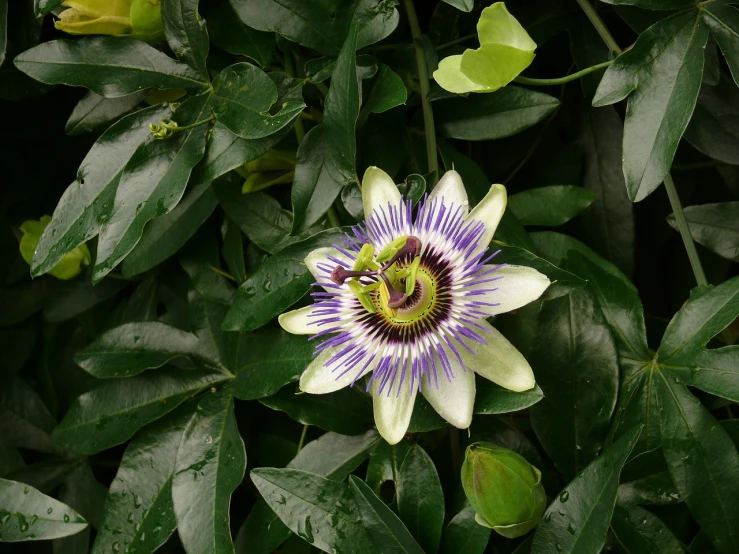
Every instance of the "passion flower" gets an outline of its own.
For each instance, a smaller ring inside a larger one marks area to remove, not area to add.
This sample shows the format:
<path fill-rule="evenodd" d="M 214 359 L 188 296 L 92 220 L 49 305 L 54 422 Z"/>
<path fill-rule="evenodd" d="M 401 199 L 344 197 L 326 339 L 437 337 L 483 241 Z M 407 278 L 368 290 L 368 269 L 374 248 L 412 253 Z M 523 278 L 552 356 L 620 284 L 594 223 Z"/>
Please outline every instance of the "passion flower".
<path fill-rule="evenodd" d="M 535 301 L 549 285 L 548 278 L 532 268 L 493 263 L 496 252 L 488 253 L 488 246 L 506 207 L 506 188 L 497 184 L 469 214 L 467 195 L 458 172 L 448 171 L 428 196 L 414 210 L 411 202 L 403 199 L 391 177 L 377 167 L 370 167 L 364 175 L 362 191 L 365 222 L 352 228 L 340 244 L 312 251 L 304 261 L 322 289 L 313 293 L 315 304 L 280 315 L 279 324 L 293 334 L 310 334 L 321 341 L 316 346 L 316 357 L 300 377 L 301 390 L 315 394 L 329 393 L 353 384 L 369 373 L 367 388 L 372 393 L 375 422 L 382 436 L 393 445 L 401 440 L 408 428 L 416 395 L 420 391 L 442 417 L 458 428 L 467 428 L 471 422 L 475 393 L 475 373 L 510 390 L 523 391 L 535 386 L 534 374 L 524 357 L 485 319 Z"/>

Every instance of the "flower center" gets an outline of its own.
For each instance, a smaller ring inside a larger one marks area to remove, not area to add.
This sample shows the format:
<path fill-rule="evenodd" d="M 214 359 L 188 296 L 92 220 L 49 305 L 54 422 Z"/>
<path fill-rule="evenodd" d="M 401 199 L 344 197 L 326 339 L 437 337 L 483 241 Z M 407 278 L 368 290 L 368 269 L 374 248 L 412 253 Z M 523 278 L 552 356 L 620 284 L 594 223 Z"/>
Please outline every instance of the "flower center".
<path fill-rule="evenodd" d="M 437 288 L 435 278 L 424 268 L 419 268 L 415 278 L 415 284 L 412 294 L 407 296 L 403 304 L 395 309 L 390 308 L 384 298 L 384 289 L 380 289 L 374 296 L 373 300 L 375 304 L 377 311 L 383 314 L 391 322 L 397 324 L 409 324 L 419 320 L 432 311 L 436 297 Z"/>

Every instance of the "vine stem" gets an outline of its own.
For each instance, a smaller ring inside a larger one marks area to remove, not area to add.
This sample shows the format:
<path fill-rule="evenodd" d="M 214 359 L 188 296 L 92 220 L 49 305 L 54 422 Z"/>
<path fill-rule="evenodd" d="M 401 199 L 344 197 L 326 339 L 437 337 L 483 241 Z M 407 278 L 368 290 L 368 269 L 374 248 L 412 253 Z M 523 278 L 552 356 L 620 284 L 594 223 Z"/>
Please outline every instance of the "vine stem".
<path fill-rule="evenodd" d="M 543 79 L 520 76 L 517 77 L 513 80 L 518 83 L 535 86 L 545 86 L 560 85 L 579 79 L 584 76 L 607 67 L 613 63 L 613 59 L 608 61 L 592 66 L 566 76 L 559 78 Z"/>
<path fill-rule="evenodd" d="M 698 285 L 707 285 L 708 283 L 700 260 L 678 195 L 670 173 L 668 173 L 664 179 L 665 186 L 670 203 L 674 213 L 679 232 L 682 238 L 696 281 Z"/>
<path fill-rule="evenodd" d="M 304 445 L 307 433 L 308 428 L 308 424 L 304 424 L 297 448 L 297 453 L 300 453 Z"/>
<path fill-rule="evenodd" d="M 698 286 L 704 286 L 708 284 L 694 241 L 690 232 L 676 188 L 670 172 L 668 172 L 663 179 L 664 184 L 678 227 L 687 254 Z M 577 0 L 583 11 L 605 43 L 616 55 L 621 55 L 622 51 L 589 0 Z"/>
<path fill-rule="evenodd" d="M 404 0 L 404 6 L 406 11 L 413 40 L 419 77 L 419 81 L 423 115 L 425 136 L 426 140 L 426 149 L 429 173 L 438 173 L 438 166 L 435 127 L 431 103 L 428 97 L 429 93 L 429 79 L 428 70 L 425 53 L 421 43 L 422 35 L 413 0 Z"/>

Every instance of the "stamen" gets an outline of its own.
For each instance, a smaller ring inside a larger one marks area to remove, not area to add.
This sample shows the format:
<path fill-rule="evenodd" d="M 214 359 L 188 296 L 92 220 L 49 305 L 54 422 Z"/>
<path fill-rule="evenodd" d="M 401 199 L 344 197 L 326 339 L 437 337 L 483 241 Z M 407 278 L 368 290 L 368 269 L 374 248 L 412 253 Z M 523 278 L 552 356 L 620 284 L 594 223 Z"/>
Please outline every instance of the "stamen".
<path fill-rule="evenodd" d="M 332 272 L 330 277 L 333 282 L 339 285 L 343 285 L 347 278 L 353 277 L 374 276 L 376 275 L 376 271 L 353 271 L 347 270 L 340 266 L 336 266 Z"/>
<path fill-rule="evenodd" d="M 418 257 L 420 254 L 422 245 L 420 239 L 414 236 L 405 237 L 405 242 L 401 248 L 399 248 L 389 261 L 382 266 L 383 270 L 392 266 L 395 262 L 409 254 L 414 258 Z M 378 262 L 382 262 L 382 261 L 378 255 Z"/>
<path fill-rule="evenodd" d="M 407 299 L 408 295 L 404 292 L 400 292 L 394 289 L 386 275 L 383 273 L 379 273 L 384 282 L 388 292 L 389 297 L 387 301 L 387 306 L 392 309 L 396 309 L 400 307 L 404 304 Z"/>

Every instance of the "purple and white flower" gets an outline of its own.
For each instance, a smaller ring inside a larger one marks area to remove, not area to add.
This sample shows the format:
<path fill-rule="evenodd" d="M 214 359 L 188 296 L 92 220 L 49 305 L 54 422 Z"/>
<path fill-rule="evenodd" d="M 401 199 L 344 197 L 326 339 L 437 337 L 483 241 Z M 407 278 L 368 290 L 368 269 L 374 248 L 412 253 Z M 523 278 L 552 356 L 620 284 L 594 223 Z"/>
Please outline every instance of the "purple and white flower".
<path fill-rule="evenodd" d="M 300 377 L 301 390 L 315 394 L 329 393 L 354 384 L 367 375 L 367 388 L 372 393 L 375 422 L 380 433 L 391 445 L 400 441 L 407 431 L 417 393 L 421 393 L 442 417 L 458 428 L 467 428 L 472 420 L 476 374 L 512 391 L 525 391 L 535 386 L 534 375 L 526 359 L 485 319 L 518 308 L 539 298 L 551 282 L 547 277 L 530 267 L 495 264 L 495 252 L 487 249 L 506 206 L 506 188 L 496 184 L 470 213 L 465 189 L 458 172 L 448 171 L 425 199 L 414 209 L 409 200 L 404 200 L 392 179 L 379 168 L 370 167 L 364 175 L 362 191 L 365 221 L 346 234 L 341 244 L 313 251 L 304 260 L 321 290 L 313 293 L 315 304 L 280 315 L 279 323 L 288 333 L 313 335 L 317 340 L 316 357 Z"/>

